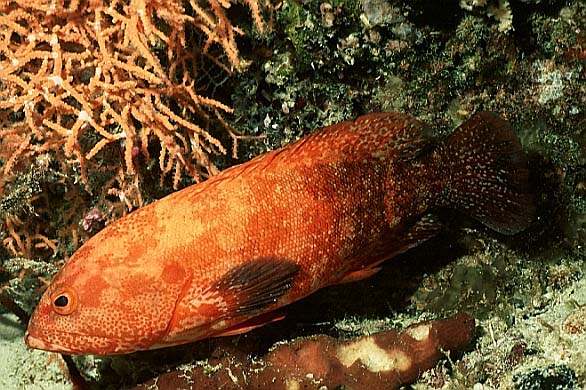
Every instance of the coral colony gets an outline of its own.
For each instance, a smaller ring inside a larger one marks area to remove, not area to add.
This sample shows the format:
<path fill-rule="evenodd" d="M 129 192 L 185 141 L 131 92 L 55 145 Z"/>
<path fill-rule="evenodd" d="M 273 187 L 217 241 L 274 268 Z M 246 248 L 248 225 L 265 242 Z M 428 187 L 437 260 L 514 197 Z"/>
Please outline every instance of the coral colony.
<path fill-rule="evenodd" d="M 181 2 L 123 1 L 106 2 L 68 2 L 68 6 L 42 2 L 38 4 L 22 1 L 6 5 L 0 20 L 2 27 L 0 75 L 0 106 L 2 110 L 4 175 L 9 174 L 18 162 L 51 151 L 59 154 L 66 164 L 78 165 L 82 182 L 88 187 L 87 170 L 97 168 L 88 166 L 107 145 L 114 143 L 122 145 L 126 174 L 136 174 L 133 158 L 136 146 L 147 159 L 149 139 L 158 139 L 162 146 L 160 167 L 164 174 L 173 170 L 186 169 L 199 178 L 200 168 L 211 169 L 204 152 L 225 152 L 223 146 L 202 128 L 191 121 L 196 117 L 205 117 L 231 111 L 226 105 L 198 94 L 193 90 L 198 77 L 197 58 L 187 48 L 189 38 L 186 32 L 188 26 L 196 27 L 208 35 L 203 50 L 203 55 L 212 55 L 207 51 L 214 42 L 224 47 L 226 58 L 217 58 L 218 63 L 225 67 L 238 64 L 238 55 L 234 40 L 234 30 L 226 20 L 224 5 L 214 2 L 214 18 L 192 1 L 195 17 L 187 16 Z M 258 9 L 254 5 L 255 15 L 260 24 Z"/>
<path fill-rule="evenodd" d="M 228 72 L 240 62 L 234 36 L 242 32 L 231 25 L 226 15 L 229 2 L 210 0 L 205 7 L 199 2 L 163 1 L 11 1 L 0 4 L 0 142 L 0 190 L 3 195 L 10 194 L 26 203 L 36 202 L 35 214 L 43 216 L 48 199 L 42 194 L 21 193 L 20 187 L 26 188 L 39 181 L 22 182 L 23 171 L 30 170 L 41 174 L 51 172 L 62 176 L 53 180 L 65 186 L 65 198 L 71 202 L 70 211 L 79 218 L 79 183 L 107 203 L 114 199 L 112 217 L 128 212 L 116 210 L 141 206 L 143 201 L 139 186 L 142 180 L 137 164 L 139 156 L 150 164 L 153 144 L 157 150 L 161 181 L 168 174 L 172 174 L 175 189 L 184 171 L 196 181 L 218 171 L 209 158 L 210 154 L 226 153 L 226 148 L 206 129 L 210 118 L 222 120 L 223 113 L 231 112 L 231 107 L 197 92 L 195 86 L 201 76 L 199 66 L 203 60 L 213 63 L 221 71 Z M 46 225 L 3 204 L 0 214 L 3 218 L 3 244 L 15 255 L 30 258 L 36 248 L 57 253 L 56 234 L 36 225 Z M 264 30 L 258 3 L 247 0 L 258 29 Z M 193 28 L 201 31 L 204 41 L 193 43 Z M 65 235 L 77 242 L 77 227 L 71 227 Z M 227 127 L 229 135 L 236 141 L 237 136 Z"/>

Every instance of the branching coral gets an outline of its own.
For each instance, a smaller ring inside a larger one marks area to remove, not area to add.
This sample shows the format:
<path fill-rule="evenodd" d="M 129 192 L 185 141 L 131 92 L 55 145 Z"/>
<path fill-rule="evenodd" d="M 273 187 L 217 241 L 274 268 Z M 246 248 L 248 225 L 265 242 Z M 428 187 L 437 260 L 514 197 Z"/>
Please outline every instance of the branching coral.
<path fill-rule="evenodd" d="M 201 84 L 202 63 L 212 64 L 225 73 L 240 62 L 234 36 L 242 32 L 230 23 L 226 12 L 231 3 L 223 0 L 191 1 L 129 0 L 20 0 L 0 3 L 0 167 L 2 174 L 0 194 L 5 193 L 4 186 L 16 173 L 34 166 L 37 157 L 48 156 L 58 163 L 60 172 L 71 181 L 79 181 L 91 193 L 90 173 L 98 173 L 105 184 L 101 197 L 112 195 L 129 208 L 142 205 L 139 183 L 138 156 L 149 162 L 155 144 L 162 178 L 173 173 L 173 183 L 176 188 L 185 171 L 197 181 L 217 171 L 208 156 L 228 151 L 208 129 L 210 119 L 217 119 L 223 124 L 222 115 L 231 111 L 230 107 L 197 91 L 196 84 Z M 257 0 L 246 0 L 259 31 L 264 29 Z M 18 220 L 13 217 L 5 223 L 13 237 Z M 228 133 L 236 143 L 238 136 L 227 127 Z M 21 250 L 10 248 L 15 254 L 28 255 Z M 42 239 L 48 246 L 53 240 Z"/>
<path fill-rule="evenodd" d="M 197 17 L 187 16 L 180 2 L 164 2 L 133 0 L 127 3 L 123 1 L 89 1 L 64 3 L 46 2 L 16 2 L 4 7 L 0 22 L 2 36 L 0 40 L 0 67 L 2 123 L 5 127 L 2 139 L 6 161 L 2 171 L 7 175 L 18 159 L 46 151 L 62 149 L 63 157 L 80 166 L 82 179 L 87 186 L 87 164 L 107 145 L 113 143 L 123 144 L 126 174 L 136 173 L 133 158 L 136 146 L 148 158 L 148 140 L 154 136 L 160 140 L 163 150 L 159 159 L 163 173 L 184 168 L 197 178 L 200 173 L 193 162 L 207 169 L 212 167 L 204 152 L 225 152 L 224 147 L 200 126 L 192 122 L 195 116 L 203 117 L 231 110 L 220 102 L 198 95 L 194 89 L 197 73 L 195 55 L 186 50 L 186 26 L 191 23 L 207 34 L 206 48 L 214 41 L 222 44 L 232 64 L 238 61 L 232 30 L 225 18 L 223 9 L 213 2 L 218 15 L 223 15 L 217 27 L 203 8 L 195 7 Z M 155 48 L 162 48 L 167 52 L 159 56 Z M 22 114 L 22 120 L 14 120 L 15 114 Z M 164 67 L 161 58 L 171 62 Z"/>

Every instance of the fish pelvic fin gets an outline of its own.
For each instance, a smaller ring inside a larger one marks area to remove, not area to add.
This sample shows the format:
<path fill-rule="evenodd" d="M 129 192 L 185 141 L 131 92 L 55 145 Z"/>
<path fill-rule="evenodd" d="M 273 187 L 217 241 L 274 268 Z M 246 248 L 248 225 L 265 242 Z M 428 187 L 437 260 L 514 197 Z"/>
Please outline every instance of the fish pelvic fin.
<path fill-rule="evenodd" d="M 443 183 L 440 201 L 446 205 L 458 209 L 499 233 L 511 235 L 524 230 L 531 222 L 535 213 L 534 196 L 529 183 L 529 172 L 521 144 L 512 129 L 509 123 L 496 114 L 488 112 L 478 112 L 455 130 L 442 146 L 436 150 L 437 172 L 442 172 L 441 177 Z"/>

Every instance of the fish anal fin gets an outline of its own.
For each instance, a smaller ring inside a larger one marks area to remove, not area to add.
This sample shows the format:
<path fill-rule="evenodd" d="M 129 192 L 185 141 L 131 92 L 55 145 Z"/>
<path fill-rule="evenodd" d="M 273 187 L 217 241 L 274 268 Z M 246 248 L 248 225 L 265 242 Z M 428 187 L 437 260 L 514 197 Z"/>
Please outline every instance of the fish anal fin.
<path fill-rule="evenodd" d="M 274 322 L 279 321 L 285 318 L 285 315 L 279 313 L 273 312 L 269 312 L 252 318 L 236 325 L 223 330 L 219 333 L 213 334 L 213 337 L 219 337 L 232 336 L 241 334 L 246 333 L 252 330 Z"/>
<path fill-rule="evenodd" d="M 426 214 L 414 223 L 399 240 L 399 250 L 394 254 L 398 254 L 415 247 L 435 236 L 440 232 L 442 225 L 434 214 Z"/>
<path fill-rule="evenodd" d="M 337 282 L 337 284 L 341 284 L 353 282 L 362 280 L 368 278 L 372 276 L 382 269 L 380 268 L 382 267 L 373 266 L 369 267 L 350 272 Z"/>
<path fill-rule="evenodd" d="M 438 234 L 442 226 L 434 214 L 426 214 L 406 229 L 401 230 L 402 234 L 396 235 L 389 251 L 382 257 L 371 259 L 362 259 L 351 261 L 348 263 L 355 266 L 351 268 L 334 284 L 340 284 L 358 281 L 371 277 L 382 269 L 381 264 L 385 261 L 416 246 Z"/>
<path fill-rule="evenodd" d="M 223 299 L 224 318 L 233 318 L 243 316 L 253 316 L 260 313 L 275 303 L 283 296 L 289 292 L 300 269 L 299 265 L 291 261 L 267 258 L 259 258 L 237 265 L 225 273 L 212 287 Z"/>

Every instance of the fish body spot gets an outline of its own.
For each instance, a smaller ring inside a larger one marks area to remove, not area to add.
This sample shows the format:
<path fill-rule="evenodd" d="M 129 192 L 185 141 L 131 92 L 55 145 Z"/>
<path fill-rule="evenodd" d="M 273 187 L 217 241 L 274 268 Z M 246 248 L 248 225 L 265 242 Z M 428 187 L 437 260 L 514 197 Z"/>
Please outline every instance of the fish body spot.
<path fill-rule="evenodd" d="M 181 266 L 176 263 L 171 263 L 164 266 L 161 277 L 163 282 L 175 284 L 184 282 L 187 273 L 186 272 L 185 268 Z"/>

